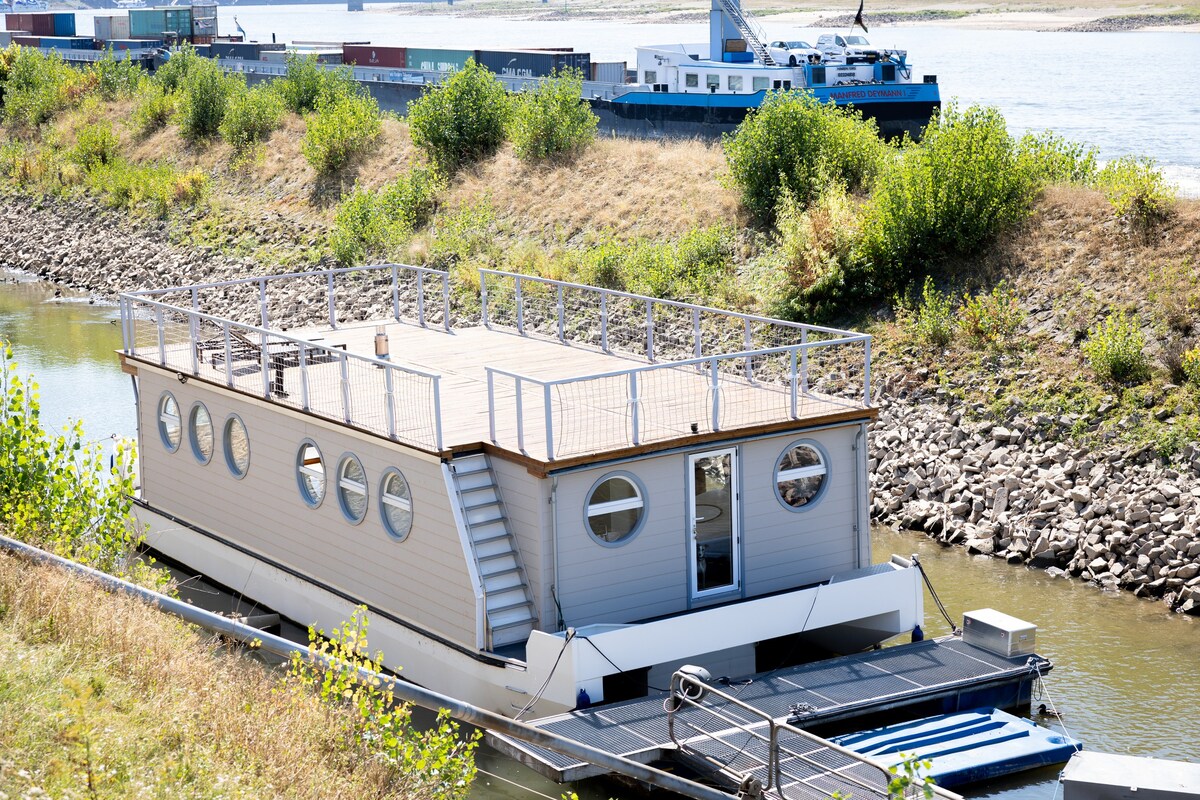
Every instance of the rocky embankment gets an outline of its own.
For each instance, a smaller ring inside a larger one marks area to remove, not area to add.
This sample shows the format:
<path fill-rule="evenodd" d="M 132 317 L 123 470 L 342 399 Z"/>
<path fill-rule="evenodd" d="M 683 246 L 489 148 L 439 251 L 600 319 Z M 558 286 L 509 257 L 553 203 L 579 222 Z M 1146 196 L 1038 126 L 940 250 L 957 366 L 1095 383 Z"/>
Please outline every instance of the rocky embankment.
<path fill-rule="evenodd" d="M 1060 436 L 1074 421 L 1038 416 L 991 419 L 984 405 L 967 405 L 940 389 L 901 390 L 883 406 L 871 438 L 872 517 L 883 523 L 920 531 L 944 543 L 962 545 L 975 552 L 1037 567 L 1162 600 L 1177 610 L 1200 615 L 1200 537 L 1200 449 L 1192 445 L 1183 450 L 1184 471 L 1163 466 L 1152 448 L 1090 450 L 1065 443 Z M 886 376 L 879 395 L 891 396 Z"/>

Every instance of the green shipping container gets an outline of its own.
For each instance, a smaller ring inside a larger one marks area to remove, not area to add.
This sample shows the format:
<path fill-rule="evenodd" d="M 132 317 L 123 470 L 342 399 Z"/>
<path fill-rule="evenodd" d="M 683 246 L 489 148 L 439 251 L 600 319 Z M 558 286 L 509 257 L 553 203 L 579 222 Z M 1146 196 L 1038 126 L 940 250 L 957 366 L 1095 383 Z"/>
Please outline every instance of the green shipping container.
<path fill-rule="evenodd" d="M 408 48 L 405 66 L 409 69 L 444 72 L 458 71 L 464 69 L 468 59 L 475 58 L 475 51 L 467 50 L 457 50 Z"/>
<path fill-rule="evenodd" d="M 134 38 L 159 37 L 165 32 L 174 32 L 185 37 L 192 35 L 192 11 L 190 7 L 170 7 L 168 8 L 132 9 L 129 13 L 130 27 L 130 35 Z"/>

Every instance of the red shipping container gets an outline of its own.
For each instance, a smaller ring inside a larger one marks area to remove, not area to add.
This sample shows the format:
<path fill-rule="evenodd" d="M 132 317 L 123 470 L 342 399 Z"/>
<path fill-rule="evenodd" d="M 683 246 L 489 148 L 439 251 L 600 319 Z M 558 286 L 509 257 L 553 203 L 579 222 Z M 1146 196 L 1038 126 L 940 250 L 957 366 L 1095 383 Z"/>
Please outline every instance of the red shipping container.
<path fill-rule="evenodd" d="M 376 47 L 372 45 L 343 45 L 343 63 L 348 64 L 354 63 L 361 67 L 406 68 L 406 48 L 398 47 Z"/>
<path fill-rule="evenodd" d="M 30 14 L 30 26 L 29 30 L 36 36 L 56 36 L 55 16 L 51 13 Z"/>
<path fill-rule="evenodd" d="M 14 13 L 5 15 L 5 20 L 6 30 L 11 31 L 19 31 L 32 32 L 32 15 L 27 13 Z"/>
<path fill-rule="evenodd" d="M 23 46 L 37 48 L 41 46 L 41 37 L 23 36 L 13 37 L 13 43 Z"/>

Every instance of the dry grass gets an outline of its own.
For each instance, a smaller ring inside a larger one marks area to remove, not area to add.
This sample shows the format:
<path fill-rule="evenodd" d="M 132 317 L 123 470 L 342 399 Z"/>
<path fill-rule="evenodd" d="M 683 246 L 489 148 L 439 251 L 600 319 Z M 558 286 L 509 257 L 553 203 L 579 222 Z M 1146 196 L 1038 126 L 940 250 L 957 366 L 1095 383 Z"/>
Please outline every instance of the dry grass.
<path fill-rule="evenodd" d="M 254 798 L 283 796 L 302 798 L 377 798 L 410 796 L 378 762 L 360 756 L 345 740 L 341 716 L 322 707 L 316 697 L 281 687 L 280 675 L 177 620 L 132 599 L 107 594 L 90 583 L 50 567 L 33 567 L 11 555 L 0 556 L 0 797 L 34 797 L 33 786 L 55 797 Z"/>

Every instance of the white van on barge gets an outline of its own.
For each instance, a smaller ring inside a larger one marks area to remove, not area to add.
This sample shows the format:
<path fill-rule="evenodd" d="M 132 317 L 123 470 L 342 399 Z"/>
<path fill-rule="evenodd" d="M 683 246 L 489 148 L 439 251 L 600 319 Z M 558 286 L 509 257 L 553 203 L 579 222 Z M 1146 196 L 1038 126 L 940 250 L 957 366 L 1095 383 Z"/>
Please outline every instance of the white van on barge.
<path fill-rule="evenodd" d="M 122 294 L 123 368 L 134 377 L 138 401 L 141 488 L 137 506 L 151 547 L 296 620 L 331 630 L 362 604 L 369 609 L 372 643 L 405 678 L 497 712 L 538 717 L 590 704 L 643 697 L 685 663 L 705 666 L 713 675 L 740 675 L 810 658 L 818 650 L 852 653 L 911 631 L 923 621 L 920 571 L 903 559 L 872 565 L 868 535 L 866 429 L 875 414 L 871 403 L 869 336 L 495 271 L 480 271 L 475 324 L 453 324 L 448 274 L 418 267 L 382 264 Z"/>

